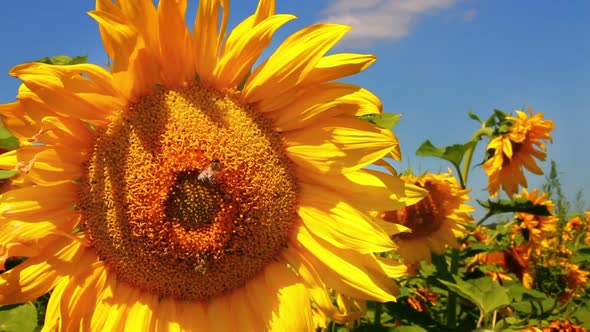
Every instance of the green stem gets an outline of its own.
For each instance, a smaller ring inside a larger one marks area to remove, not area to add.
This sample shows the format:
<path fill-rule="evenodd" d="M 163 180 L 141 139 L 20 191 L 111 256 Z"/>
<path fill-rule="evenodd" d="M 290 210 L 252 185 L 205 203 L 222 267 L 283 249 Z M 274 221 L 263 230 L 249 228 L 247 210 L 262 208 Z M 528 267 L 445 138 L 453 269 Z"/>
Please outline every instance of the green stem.
<path fill-rule="evenodd" d="M 462 169 L 459 175 L 460 175 L 461 184 L 464 190 L 466 188 L 469 172 L 471 165 L 474 152 L 477 145 L 482 136 L 486 136 L 491 137 L 494 131 L 490 128 L 484 127 L 475 132 L 471 140 L 474 144 L 467 150 L 465 155 Z"/>
<path fill-rule="evenodd" d="M 374 322 L 375 326 L 381 326 L 381 317 L 383 310 L 383 304 L 379 302 L 376 302 L 375 307 Z"/>
<path fill-rule="evenodd" d="M 475 132 L 471 140 L 473 143 L 471 147 L 467 150 L 463 160 L 463 165 L 462 169 L 457 168 L 458 175 L 462 189 L 467 188 L 467 182 L 473 156 L 477 144 L 483 135 L 491 137 L 493 132 L 491 128 L 484 127 Z M 456 293 L 450 290 L 449 291 L 447 309 L 446 317 L 447 327 L 452 330 L 456 329 L 457 321 L 457 307 L 458 297 Z M 453 275 L 458 275 L 459 259 L 459 249 L 453 248 L 451 253 L 450 274 Z"/>
<path fill-rule="evenodd" d="M 457 322 L 457 301 L 458 299 L 457 294 L 453 291 L 449 290 L 448 300 L 447 307 L 447 327 L 452 330 L 454 330 L 456 326 Z M 450 274 L 455 275 L 458 273 L 459 249 L 453 247 L 451 257 Z"/>

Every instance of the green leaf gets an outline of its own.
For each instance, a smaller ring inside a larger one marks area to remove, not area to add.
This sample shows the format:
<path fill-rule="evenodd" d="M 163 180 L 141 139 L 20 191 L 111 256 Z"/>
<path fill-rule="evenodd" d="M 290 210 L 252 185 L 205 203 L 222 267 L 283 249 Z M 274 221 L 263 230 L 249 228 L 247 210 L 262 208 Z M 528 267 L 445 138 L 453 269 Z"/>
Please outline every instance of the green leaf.
<path fill-rule="evenodd" d="M 8 130 L 5 126 L 0 126 L 0 149 L 11 150 L 17 149 L 19 146 L 19 142 L 17 138 L 13 135 Z"/>
<path fill-rule="evenodd" d="M 470 111 L 470 112 L 467 113 L 470 118 L 480 123 L 482 123 L 482 120 L 474 113 Z"/>
<path fill-rule="evenodd" d="M 517 302 L 520 301 L 543 301 L 547 299 L 547 295 L 539 291 L 533 289 L 529 289 L 525 287 L 521 282 L 505 282 L 504 284 L 513 300 Z"/>
<path fill-rule="evenodd" d="M 488 214 L 492 215 L 509 212 L 523 212 L 532 214 L 540 216 L 550 216 L 551 212 L 548 210 L 547 206 L 539 204 L 535 204 L 527 199 L 523 197 L 519 197 L 512 200 L 503 199 L 495 201 L 490 200 L 486 201 L 477 200 L 478 203 L 489 210 Z"/>
<path fill-rule="evenodd" d="M 507 290 L 494 281 L 489 277 L 478 278 L 465 281 L 461 280 L 460 278 L 454 277 L 455 283 L 439 279 L 439 281 L 455 292 L 473 303 L 486 315 L 490 314 L 493 311 L 510 304 L 510 298 Z"/>
<path fill-rule="evenodd" d="M 0 170 L 0 180 L 2 180 L 10 178 L 17 174 L 19 172 L 16 170 Z"/>
<path fill-rule="evenodd" d="M 419 156 L 430 157 L 435 157 L 446 160 L 450 162 L 459 170 L 462 159 L 465 153 L 468 149 L 472 148 L 475 142 L 471 141 L 465 144 L 457 144 L 440 148 L 435 146 L 428 140 L 425 140 L 415 153 Z"/>
<path fill-rule="evenodd" d="M 401 114 L 385 113 L 380 114 L 369 114 L 358 117 L 364 121 L 379 125 L 379 126 L 387 129 L 392 130 L 401 118 Z"/>
<path fill-rule="evenodd" d="M 401 326 L 390 329 L 390 331 L 401 332 L 425 332 L 429 331 L 417 325 L 413 325 L 411 326 Z"/>
<path fill-rule="evenodd" d="M 65 55 L 58 55 L 50 58 L 49 57 L 45 57 L 35 61 L 36 62 L 40 62 L 53 65 L 72 65 L 84 63 L 87 63 L 87 56 L 77 56 L 73 58 L 69 56 Z"/>
<path fill-rule="evenodd" d="M 35 306 L 29 302 L 27 303 L 0 307 L 0 331 L 5 332 L 25 332 L 34 331 L 37 326 L 37 315 Z"/>

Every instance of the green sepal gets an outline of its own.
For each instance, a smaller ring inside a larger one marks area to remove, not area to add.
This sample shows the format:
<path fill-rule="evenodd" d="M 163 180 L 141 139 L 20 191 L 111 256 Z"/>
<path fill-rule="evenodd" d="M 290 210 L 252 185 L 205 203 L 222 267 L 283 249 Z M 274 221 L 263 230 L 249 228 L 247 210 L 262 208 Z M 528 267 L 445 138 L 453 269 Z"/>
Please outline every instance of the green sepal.
<path fill-rule="evenodd" d="M 401 114 L 387 113 L 383 113 L 381 114 L 367 114 L 359 117 L 359 119 L 375 124 L 379 126 L 387 129 L 392 130 L 401 118 Z"/>
<path fill-rule="evenodd" d="M 53 65 L 73 65 L 78 64 L 87 63 L 87 56 L 77 56 L 73 58 L 69 56 L 65 55 L 55 55 L 57 56 L 49 57 L 44 57 L 40 59 L 35 61 L 36 62 L 40 62 Z"/>
<path fill-rule="evenodd" d="M 496 200 L 497 201 L 487 200 L 488 201 L 476 200 L 480 205 L 489 210 L 488 215 L 492 215 L 510 212 L 523 212 L 535 215 L 542 216 L 550 216 L 551 212 L 548 210 L 547 206 L 539 204 L 535 204 L 527 199 L 523 197 L 519 197 L 511 200 L 504 199 Z"/>

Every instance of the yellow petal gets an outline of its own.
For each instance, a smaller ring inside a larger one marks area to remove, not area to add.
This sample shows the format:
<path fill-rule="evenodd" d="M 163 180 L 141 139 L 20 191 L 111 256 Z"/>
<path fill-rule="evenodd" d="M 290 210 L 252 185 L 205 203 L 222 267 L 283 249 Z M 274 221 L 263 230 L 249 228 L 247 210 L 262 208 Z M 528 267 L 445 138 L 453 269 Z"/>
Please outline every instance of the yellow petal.
<path fill-rule="evenodd" d="M 40 142 L 46 145 L 60 145 L 68 147 L 70 149 L 87 149 L 91 142 L 93 136 L 93 132 L 86 123 L 78 119 L 52 116 L 48 116 L 43 118 L 41 122 L 42 124 L 40 132 L 32 138 L 36 142 Z"/>
<path fill-rule="evenodd" d="M 56 210 L 71 209 L 77 201 L 79 186 L 73 183 L 64 183 L 57 185 L 48 187 L 36 186 L 17 189 L 6 192 L 0 196 L 0 215 L 4 217 L 17 219 L 21 217 L 43 213 L 48 213 Z"/>
<path fill-rule="evenodd" d="M 314 331 L 313 319 L 311 312 L 311 305 L 309 295 L 306 288 L 285 263 L 275 263 L 267 266 L 264 271 L 265 277 L 272 295 L 270 296 L 275 296 L 279 305 L 274 308 L 272 318 L 269 323 L 269 331 Z"/>
<path fill-rule="evenodd" d="M 113 273 L 109 273 L 105 267 L 104 263 L 98 262 L 94 267 L 98 276 L 95 283 L 89 285 L 90 290 L 95 296 L 94 302 L 96 303 L 96 307 L 92 310 L 86 313 L 82 319 L 82 326 L 81 330 L 88 331 L 101 331 L 101 329 L 104 324 L 104 317 L 108 315 L 108 310 L 104 310 L 102 306 L 102 296 L 110 290 L 110 289 L 115 287 L 116 277 Z"/>
<path fill-rule="evenodd" d="M 177 308 L 176 305 L 176 300 L 172 298 L 166 297 L 159 302 L 157 320 L 156 331 L 163 331 L 178 332 L 182 331 L 182 327 L 179 325 Z"/>
<path fill-rule="evenodd" d="M 58 237 L 72 237 L 67 230 L 60 229 L 50 222 L 42 222 L 30 223 L 14 220 L 2 220 L 0 223 L 0 270 L 4 270 L 5 261 L 10 257 L 31 257 L 39 255 L 47 247 L 57 240 Z"/>
<path fill-rule="evenodd" d="M 311 262 L 323 279 L 327 287 L 332 288 L 346 295 L 359 299 L 368 299 L 385 302 L 395 300 L 394 293 L 398 291 L 391 279 L 384 274 L 374 273 L 380 267 L 374 267 L 377 263 L 373 260 L 372 254 L 363 254 L 350 250 L 341 249 L 313 236 L 302 226 L 297 229 L 297 242 L 292 244 L 297 248 L 301 250 L 306 259 Z"/>
<path fill-rule="evenodd" d="M 375 257 L 383 271 L 385 272 L 388 277 L 393 278 L 399 278 L 407 276 L 407 266 L 397 261 L 382 257 Z"/>
<path fill-rule="evenodd" d="M 175 0 L 160 0 L 158 8 L 160 47 L 161 52 L 160 59 L 160 64 L 162 71 L 163 83 L 168 86 L 177 86 L 186 82 L 193 82 L 195 77 L 194 53 L 191 36 L 184 20 L 184 11 L 187 7 L 182 8 L 182 3 L 179 3 Z"/>
<path fill-rule="evenodd" d="M 295 164 L 307 170 L 328 174 L 348 173 L 362 168 L 380 159 L 399 145 L 391 131 L 370 123 L 353 118 L 335 117 L 300 130 L 283 133 L 287 144 L 287 152 Z"/>
<path fill-rule="evenodd" d="M 42 255 L 32 257 L 10 270 L 0 274 L 0 304 L 5 305 L 25 302 L 34 300 L 47 292 L 54 287 L 57 282 L 60 275 L 65 275 L 72 274 L 80 268 L 79 263 L 81 258 L 89 253 L 83 248 L 81 242 L 67 237 L 59 237 L 44 249 Z"/>
<path fill-rule="evenodd" d="M 96 11 L 89 11 L 88 14 L 98 22 L 103 44 L 109 56 L 114 61 L 110 70 L 114 73 L 122 71 L 126 71 L 129 65 L 130 56 L 143 40 L 139 38 L 136 30 L 128 23 L 128 19 L 125 17 L 118 4 L 114 4 L 109 0 L 96 0 Z"/>
<path fill-rule="evenodd" d="M 426 190 L 404 181 L 398 177 L 374 170 L 364 169 L 344 174 L 331 174 L 329 175 L 303 171 L 298 173 L 299 178 L 309 183 L 316 183 L 337 193 L 346 201 L 356 208 L 362 211 L 388 211 L 393 210 L 414 204 L 423 198 L 427 194 Z"/>
<path fill-rule="evenodd" d="M 207 327 L 204 326 L 205 322 L 207 322 L 205 310 L 204 309 L 205 303 L 197 302 L 181 302 L 177 304 L 177 308 L 180 308 L 179 311 L 182 314 L 178 317 L 179 321 L 179 325 L 182 326 L 185 331 L 196 331 L 203 330 Z M 145 331 L 150 331 L 154 329 L 148 329 Z"/>
<path fill-rule="evenodd" d="M 272 112 L 267 115 L 274 120 L 275 126 L 279 131 L 287 131 L 299 129 L 332 116 L 345 113 L 351 116 L 358 116 L 366 114 L 380 114 L 382 106 L 380 100 L 370 92 L 357 86 L 350 84 L 335 82 L 323 84 L 301 91 L 293 102 L 278 109 L 263 109 L 269 104 L 259 103 L 258 110 L 262 112 Z"/>
<path fill-rule="evenodd" d="M 217 88 L 223 88 L 236 87 L 242 82 L 264 49 L 268 46 L 275 31 L 285 23 L 295 18 L 293 15 L 274 15 L 247 30 L 240 30 L 234 29 L 229 36 L 220 59 L 215 68 L 216 84 Z M 254 16 L 249 19 L 254 22 Z"/>
<path fill-rule="evenodd" d="M 230 313 L 229 317 L 234 317 L 234 325 L 240 326 L 243 331 L 251 331 L 262 330 L 262 324 L 256 320 L 252 308 L 248 304 L 246 291 L 244 287 L 233 290 L 229 297 L 229 305 Z"/>
<path fill-rule="evenodd" d="M 376 61 L 376 56 L 368 54 L 340 53 L 326 56 L 321 58 L 308 76 L 304 80 L 301 84 L 309 85 L 313 85 L 339 79 L 343 77 L 356 74 L 364 70 Z"/>
<path fill-rule="evenodd" d="M 24 99 L 12 103 L 0 104 L 0 115 L 2 118 L 2 124 L 14 135 L 18 138 L 21 143 L 28 143 L 28 139 L 38 133 L 41 126 L 41 119 L 45 116 L 51 114 L 51 113 L 43 103 L 23 98 Z"/>
<path fill-rule="evenodd" d="M 152 51 L 159 51 L 158 20 L 157 15 L 158 15 L 155 7 L 153 1 L 149 0 L 136 0 L 132 1 L 121 1 L 117 3 L 121 6 L 121 11 L 126 17 L 128 23 L 133 25 L 145 42 L 146 46 Z"/>
<path fill-rule="evenodd" d="M 230 303 L 227 296 L 221 296 L 214 298 L 208 306 L 207 311 L 208 330 L 212 331 L 229 332 L 234 330 L 233 324 L 236 323 L 233 319 L 228 321 L 227 317 L 233 317 L 229 315 L 230 313 Z"/>
<path fill-rule="evenodd" d="M 104 262 L 98 262 L 98 257 L 91 255 L 86 255 L 84 261 L 78 262 L 82 268 L 73 275 L 65 276 L 62 279 L 52 292 L 49 302 L 46 316 L 48 319 L 44 328 L 49 328 L 48 323 L 53 321 L 60 326 L 58 330 L 63 331 L 79 330 L 82 317 L 93 310 L 96 298 L 96 294 L 93 287 L 102 271 L 96 267 L 104 265 Z"/>
<path fill-rule="evenodd" d="M 103 89 L 104 81 L 99 84 L 82 76 L 84 75 L 99 77 L 97 67 L 92 65 L 59 66 L 40 63 L 27 63 L 12 68 L 10 74 L 19 78 L 30 89 L 53 111 L 64 116 L 72 116 L 95 123 L 103 123 L 110 114 L 123 106 L 125 101 L 114 95 L 108 90 Z"/>
<path fill-rule="evenodd" d="M 47 147 L 43 146 L 24 146 L 18 149 L 9 151 L 4 153 L 0 155 L 0 169 L 8 169 L 6 170 L 22 168 L 23 165 L 33 159 L 36 154 L 47 149 Z"/>
<path fill-rule="evenodd" d="M 214 73 L 222 40 L 224 36 L 229 14 L 229 1 L 225 0 L 200 0 L 198 10 L 194 25 L 193 38 L 194 49 L 196 60 L 196 70 L 201 80 L 205 82 L 215 82 Z M 223 16 L 221 26 L 219 26 L 219 18 L 220 10 L 223 10 Z"/>
<path fill-rule="evenodd" d="M 80 179 L 83 174 L 82 164 L 87 158 L 84 153 L 77 151 L 69 151 L 64 147 L 60 149 L 55 149 L 49 148 L 36 154 L 30 162 L 28 175 L 31 180 L 37 184 L 45 186 L 51 186 L 59 184 L 71 182 L 73 180 Z"/>
<path fill-rule="evenodd" d="M 158 306 L 158 298 L 156 294 L 152 294 L 144 291 L 140 293 L 137 301 L 129 306 L 128 317 L 133 317 L 133 319 L 126 319 L 124 331 L 154 331 L 156 318 L 159 313 L 155 310 Z"/>
<path fill-rule="evenodd" d="M 363 253 L 383 252 L 393 250 L 395 246 L 387 234 L 374 223 L 369 216 L 365 215 L 343 200 L 337 193 L 329 191 L 321 187 L 305 184 L 301 184 L 298 213 L 304 224 L 312 233 L 335 246 L 344 249 L 351 249 Z"/>
<path fill-rule="evenodd" d="M 135 101 L 138 96 L 152 90 L 159 77 L 159 61 L 157 56 L 159 52 L 159 44 L 155 50 L 146 48 L 144 39 L 140 37 L 138 33 L 134 27 L 128 23 L 129 21 L 118 6 L 106 5 L 116 8 L 111 10 L 107 11 L 98 6 L 98 2 L 109 2 L 111 1 L 97 0 L 97 11 L 92 11 L 88 13 L 99 23 L 104 46 L 109 55 L 113 60 L 111 70 L 115 79 L 115 83 L 120 94 L 128 100 Z"/>
<path fill-rule="evenodd" d="M 308 291 L 312 300 L 321 310 L 324 313 L 334 321 L 341 324 L 361 318 L 358 313 L 342 314 L 334 305 L 326 287 L 324 286 L 321 275 L 317 272 L 311 263 L 303 256 L 301 252 L 291 247 L 287 247 L 282 253 L 285 259 L 306 282 Z"/>
<path fill-rule="evenodd" d="M 127 319 L 127 312 L 129 308 L 128 303 L 136 301 L 138 293 L 137 288 L 132 287 L 125 282 L 116 280 L 116 276 L 112 273 L 109 274 L 106 285 L 103 287 L 102 292 L 98 294 L 96 306 L 93 313 L 91 323 L 91 331 L 119 331 L 123 332 L 124 320 Z"/>
<path fill-rule="evenodd" d="M 297 32 L 286 39 L 270 58 L 257 68 L 248 79 L 243 90 L 243 97 L 246 102 L 252 103 L 280 95 L 289 90 L 296 88 L 299 83 L 307 77 L 320 59 L 329 49 L 349 31 L 351 27 L 335 24 L 318 24 L 305 28 Z"/>

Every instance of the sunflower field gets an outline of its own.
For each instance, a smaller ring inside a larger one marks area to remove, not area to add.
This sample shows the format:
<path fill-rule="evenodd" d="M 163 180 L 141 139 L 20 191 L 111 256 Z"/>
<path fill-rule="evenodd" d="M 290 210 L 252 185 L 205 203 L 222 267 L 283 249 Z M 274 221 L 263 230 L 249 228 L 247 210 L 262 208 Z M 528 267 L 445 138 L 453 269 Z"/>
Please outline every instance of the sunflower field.
<path fill-rule="evenodd" d="M 340 81 L 369 67 L 377 58 L 370 54 L 328 53 L 351 27 L 325 23 L 310 25 L 288 36 L 266 60 L 259 61 L 276 30 L 295 16 L 275 13 L 275 0 L 260 0 L 254 13 L 228 32 L 229 0 L 200 0 L 194 25 L 186 24 L 187 0 L 98 0 L 90 16 L 98 22 L 101 41 L 110 61 L 107 68 L 88 63 L 86 57 L 53 56 L 15 66 L 8 73 L 21 81 L 14 102 L 0 104 L 0 332 L 71 331 L 584 331 L 590 329 L 590 211 L 585 211 L 581 192 L 573 201 L 563 194 L 556 162 L 545 159 L 555 123 L 530 107 L 508 112 L 495 110 L 485 116 L 469 112 L 474 125 L 472 132 L 456 133 L 457 145 L 441 146 L 426 140 L 415 153 L 421 158 L 437 158 L 445 172 L 419 172 L 401 168 L 401 147 L 395 132 L 402 116 L 384 111 L 380 99 L 365 88 Z M 481 172 L 487 177 L 486 199 L 473 198 L 470 173 Z M 545 184 L 538 188 L 529 188 L 527 178 L 544 176 Z M 484 211 L 482 218 L 474 219 L 475 210 Z"/>

